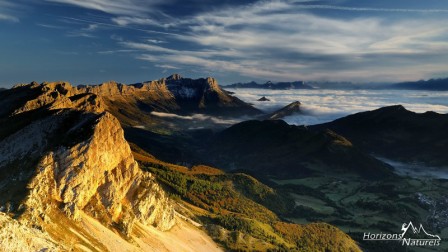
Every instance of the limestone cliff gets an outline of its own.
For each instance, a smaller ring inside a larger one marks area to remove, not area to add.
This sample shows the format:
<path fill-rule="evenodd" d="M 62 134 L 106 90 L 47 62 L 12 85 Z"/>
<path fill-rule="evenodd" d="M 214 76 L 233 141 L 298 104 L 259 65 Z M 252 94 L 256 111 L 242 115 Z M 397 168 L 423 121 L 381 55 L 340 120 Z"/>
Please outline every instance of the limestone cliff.
<path fill-rule="evenodd" d="M 169 201 L 150 173 L 141 171 L 132 154 L 119 121 L 112 115 L 104 110 L 102 99 L 95 94 L 83 93 L 66 83 L 48 83 L 40 84 L 31 83 L 4 92 L 4 101 L 9 101 L 9 115 L 0 118 L 2 125 L 0 129 L 0 201 L 1 209 L 17 216 L 25 223 L 44 227 L 47 222 L 58 212 L 62 212 L 70 219 L 79 221 L 83 214 L 90 215 L 102 224 L 126 235 L 130 234 L 135 223 L 154 226 L 161 230 L 168 230 L 175 224 L 174 211 Z M 27 100 L 15 99 L 24 96 Z"/>
<path fill-rule="evenodd" d="M 79 219 L 79 211 L 83 211 L 100 220 L 105 225 L 118 224 L 128 234 L 136 221 L 149 225 L 154 225 L 163 230 L 168 230 L 174 223 L 174 212 L 163 192 L 155 182 L 149 173 L 143 174 L 134 160 L 129 146 L 125 140 L 123 131 L 117 119 L 106 112 L 99 115 L 92 125 L 88 122 L 76 125 L 68 131 L 75 131 L 81 127 L 93 127 L 93 132 L 89 138 L 72 146 L 61 146 L 46 154 L 40 161 L 38 165 L 38 173 L 29 184 L 30 194 L 26 202 L 27 209 L 32 210 L 32 216 L 44 216 L 48 207 L 53 207 L 53 203 L 57 204 L 72 218 Z"/>
<path fill-rule="evenodd" d="M 48 110 L 64 109 L 68 108 L 81 111 L 92 111 L 99 112 L 104 111 L 104 103 L 100 97 L 94 94 L 78 90 L 77 88 L 66 82 L 55 82 L 38 84 L 34 82 L 26 85 L 17 85 L 11 90 L 9 96 L 22 98 L 22 103 L 15 107 L 11 114 L 15 115 L 45 107 Z M 18 93 L 29 93 L 29 97 L 23 97 L 20 95 L 15 95 Z M 2 102 L 5 106 L 10 105 L 11 102 L 7 100 Z"/>
<path fill-rule="evenodd" d="M 54 243 L 47 233 L 43 232 L 39 230 L 27 227 L 3 213 L 0 213 L 0 250 L 5 251 L 62 251 L 61 247 Z"/>
<path fill-rule="evenodd" d="M 177 74 L 175 74 L 166 78 L 140 83 L 128 85 L 117 83 L 112 81 L 93 86 L 82 86 L 78 87 L 78 93 L 92 93 L 100 96 L 108 102 L 108 110 L 114 112 L 116 105 L 129 107 L 131 106 L 146 110 L 161 112 L 192 113 L 246 115 L 251 115 L 261 113 L 258 110 L 247 104 L 235 97 L 230 95 L 219 86 L 217 80 L 211 77 L 196 79 L 184 78 Z M 113 114 L 117 116 L 118 112 Z"/>

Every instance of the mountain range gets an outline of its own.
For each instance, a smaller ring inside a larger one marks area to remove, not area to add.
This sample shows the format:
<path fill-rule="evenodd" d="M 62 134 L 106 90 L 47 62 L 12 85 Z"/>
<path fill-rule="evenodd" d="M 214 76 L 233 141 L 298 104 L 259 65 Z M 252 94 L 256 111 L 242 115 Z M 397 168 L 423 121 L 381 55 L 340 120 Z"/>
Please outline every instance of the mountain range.
<path fill-rule="evenodd" d="M 301 251 L 358 251 L 362 248 L 371 251 L 390 251 L 392 245 L 376 246 L 362 241 L 362 232 L 374 228 L 383 231 L 396 231 L 396 222 L 426 221 L 429 227 L 446 228 L 448 224 L 441 213 L 446 209 L 445 181 L 403 177 L 396 174 L 394 168 L 376 157 L 382 157 L 405 162 L 419 162 L 436 166 L 446 166 L 447 137 L 445 131 L 448 122 L 445 115 L 432 112 L 414 113 L 398 105 L 351 115 L 325 124 L 309 126 L 291 126 L 279 119 L 302 111 L 298 101 L 270 114 L 265 114 L 223 90 L 213 78 L 191 79 L 173 75 L 159 80 L 126 85 L 111 81 L 99 85 L 74 87 L 67 82 L 59 82 L 22 84 L 0 92 L 0 213 L 0 248 L 8 251 L 65 250 L 84 251 L 222 251 Z"/>
<path fill-rule="evenodd" d="M 237 115 L 250 113 L 257 115 L 259 111 L 223 91 L 212 78 L 193 80 L 172 76 L 166 79 L 140 84 L 127 85 L 110 82 L 95 86 L 74 87 L 64 82 L 20 84 L 0 93 L 0 212 L 1 233 L 0 248 L 11 251 L 18 250 L 28 251 L 43 250 L 66 251 L 166 251 L 277 250 L 319 249 L 360 251 L 358 245 L 347 235 L 332 225 L 321 223 L 301 225 L 283 221 L 278 215 L 289 211 L 290 201 L 287 195 L 281 195 L 255 178 L 241 173 L 227 173 L 217 168 L 199 165 L 187 167 L 161 161 L 136 144 L 127 140 L 125 131 L 140 125 L 147 127 L 160 123 L 170 123 L 150 115 L 155 111 L 193 113 L 199 112 L 213 114 L 222 109 Z M 149 132 L 146 128 L 136 134 L 142 136 Z"/>
<path fill-rule="evenodd" d="M 389 88 L 396 89 L 417 90 L 423 90 L 444 91 L 448 91 L 448 78 L 440 78 L 442 79 L 437 79 L 423 80 L 412 82 L 406 82 L 398 83 L 386 86 Z"/>
<path fill-rule="evenodd" d="M 311 86 L 306 84 L 302 81 L 286 82 L 276 82 L 276 83 L 269 81 L 265 83 L 261 84 L 253 81 L 252 82 L 246 83 L 238 83 L 227 85 L 226 84 L 225 88 L 251 88 L 266 89 L 279 90 L 300 89 L 313 89 L 315 88 Z"/>
<path fill-rule="evenodd" d="M 269 81 L 265 83 L 258 83 L 254 81 L 246 83 L 236 83 L 224 86 L 227 88 L 243 88 L 266 89 L 278 90 L 301 89 L 313 89 L 317 88 L 324 89 L 342 89 L 340 90 L 349 89 L 386 89 L 409 90 L 445 91 L 448 91 L 448 78 L 441 78 L 435 79 L 392 83 L 389 82 L 385 83 L 381 82 L 375 83 L 374 82 L 368 83 L 341 82 L 333 81 L 306 81 L 306 83 L 303 81 L 279 82 L 273 82 Z"/>

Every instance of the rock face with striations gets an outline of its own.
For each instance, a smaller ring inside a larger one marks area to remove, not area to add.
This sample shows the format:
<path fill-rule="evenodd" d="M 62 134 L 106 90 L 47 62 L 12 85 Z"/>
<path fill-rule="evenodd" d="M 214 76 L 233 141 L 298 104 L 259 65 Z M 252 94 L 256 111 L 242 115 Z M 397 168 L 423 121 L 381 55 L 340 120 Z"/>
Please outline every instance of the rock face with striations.
<path fill-rule="evenodd" d="M 108 112 L 104 112 L 102 100 L 94 94 L 81 93 L 67 83 L 55 83 L 37 84 L 33 83 L 2 92 L 0 103 L 4 109 L 0 117 L 1 124 L 0 139 L 0 205 L 7 206 L 7 212 L 19 214 L 38 226 L 41 221 L 46 221 L 48 214 L 54 211 L 62 211 L 70 218 L 76 220 L 80 218 L 82 212 L 92 216 L 106 226 L 116 226 L 125 234 L 129 233 L 135 223 L 154 226 L 162 230 L 169 230 L 174 224 L 174 211 L 167 198 L 150 173 L 141 171 L 133 156 L 118 120 Z M 29 100 L 21 100 L 13 97 L 25 97 Z M 15 125 L 9 128 L 5 125 Z"/>
<path fill-rule="evenodd" d="M 92 127 L 92 134 L 87 140 L 77 143 L 70 147 L 62 146 L 44 156 L 40 161 L 38 165 L 39 172 L 29 185 L 31 191 L 29 199 L 26 204 L 29 209 L 33 209 L 35 216 L 45 214 L 48 203 L 55 202 L 64 206 L 64 210 L 71 218 L 79 219 L 78 211 L 83 211 L 101 220 L 103 224 L 121 223 L 125 231 L 129 233 L 135 221 L 156 226 L 163 230 L 167 230 L 174 224 L 173 217 L 174 213 L 163 193 L 149 173 L 142 173 L 134 159 L 129 146 L 125 140 L 123 131 L 117 119 L 107 112 L 99 115 L 93 122 L 86 125 L 77 125 L 69 130 L 78 130 L 74 127 Z"/>
<path fill-rule="evenodd" d="M 215 79 L 210 77 L 197 79 L 184 78 L 177 74 L 157 80 L 128 85 L 120 84 L 113 81 L 94 86 L 80 86 L 77 93 L 93 93 L 103 98 L 109 107 L 124 106 L 132 106 L 140 109 L 158 112 L 165 112 L 186 114 L 193 113 L 198 113 L 224 115 L 251 115 L 258 114 L 261 112 L 235 97 L 230 95 L 220 87 Z"/>

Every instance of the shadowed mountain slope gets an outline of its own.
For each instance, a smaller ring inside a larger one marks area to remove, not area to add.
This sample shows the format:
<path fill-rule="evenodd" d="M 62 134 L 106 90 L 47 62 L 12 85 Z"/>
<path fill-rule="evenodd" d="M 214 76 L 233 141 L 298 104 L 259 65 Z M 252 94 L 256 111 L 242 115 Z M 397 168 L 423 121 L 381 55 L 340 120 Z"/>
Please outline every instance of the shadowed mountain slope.
<path fill-rule="evenodd" d="M 389 166 L 360 151 L 349 141 L 343 137 L 331 131 L 315 132 L 301 126 L 292 126 L 282 121 L 248 121 L 237 124 L 221 132 L 211 141 L 207 154 L 211 163 L 230 170 L 235 169 L 243 169 L 265 174 L 281 177 L 302 177 L 314 174 L 327 174 L 344 172 L 356 174 L 368 178 L 376 179 L 393 175 Z"/>
<path fill-rule="evenodd" d="M 436 112 L 416 113 L 406 110 L 402 105 L 396 105 L 371 111 L 358 113 L 324 124 L 313 126 L 310 128 L 318 130 L 329 129 L 345 136 L 357 146 L 364 150 L 387 158 L 411 162 L 424 162 L 428 164 L 448 166 L 448 157 L 446 154 L 448 151 L 448 115 L 435 113 Z"/>

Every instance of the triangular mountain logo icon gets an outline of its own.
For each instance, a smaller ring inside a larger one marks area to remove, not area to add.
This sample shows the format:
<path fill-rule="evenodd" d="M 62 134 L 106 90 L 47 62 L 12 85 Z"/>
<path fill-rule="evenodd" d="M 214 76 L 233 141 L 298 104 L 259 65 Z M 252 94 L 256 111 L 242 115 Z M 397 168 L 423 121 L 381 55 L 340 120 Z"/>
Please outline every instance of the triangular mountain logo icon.
<path fill-rule="evenodd" d="M 401 232 L 402 230 L 403 232 L 401 237 L 404 239 L 420 239 L 441 240 L 440 236 L 431 234 L 427 232 L 421 224 L 417 227 L 414 226 L 412 222 L 407 223 L 409 224 L 405 223 L 402 226 Z"/>

